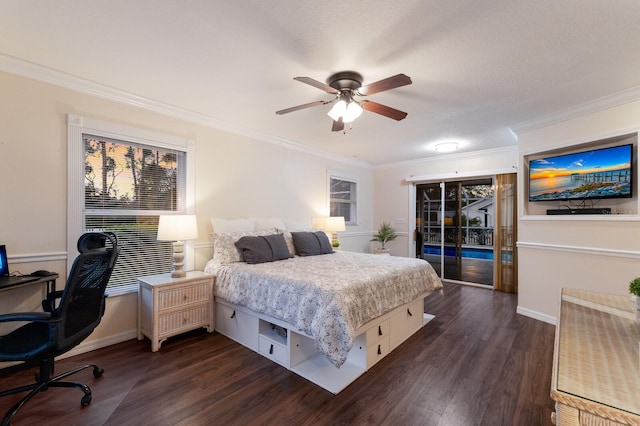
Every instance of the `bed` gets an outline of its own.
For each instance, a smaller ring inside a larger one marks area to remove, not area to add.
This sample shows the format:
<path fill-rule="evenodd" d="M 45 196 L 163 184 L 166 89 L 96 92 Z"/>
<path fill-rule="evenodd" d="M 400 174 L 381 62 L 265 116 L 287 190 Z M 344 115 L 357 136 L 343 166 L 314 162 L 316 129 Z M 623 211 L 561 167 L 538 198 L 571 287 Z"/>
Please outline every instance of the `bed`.
<path fill-rule="evenodd" d="M 424 298 L 434 292 L 442 292 L 442 283 L 427 261 L 416 259 L 332 250 L 323 232 L 289 232 L 276 228 L 264 230 L 214 234 L 214 255 L 204 270 L 215 275 L 216 330 L 230 338 L 280 364 L 333 393 L 338 393 L 418 330 L 432 317 L 424 313 Z M 311 255 L 304 243 L 311 242 Z M 255 250 L 255 244 L 261 245 L 261 249 Z M 320 247 L 313 246 L 317 240 Z"/>

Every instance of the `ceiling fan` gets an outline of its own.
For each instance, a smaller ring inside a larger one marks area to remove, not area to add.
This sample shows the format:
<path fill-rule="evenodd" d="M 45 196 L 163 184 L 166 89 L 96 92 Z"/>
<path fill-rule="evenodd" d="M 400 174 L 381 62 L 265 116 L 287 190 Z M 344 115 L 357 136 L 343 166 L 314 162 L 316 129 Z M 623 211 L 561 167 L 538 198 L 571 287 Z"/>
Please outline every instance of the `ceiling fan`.
<path fill-rule="evenodd" d="M 361 74 L 351 71 L 343 71 L 332 74 L 327 80 L 326 84 L 308 77 L 297 77 L 293 79 L 312 86 L 336 96 L 330 100 L 322 100 L 308 103 L 277 111 L 276 114 L 280 115 L 315 106 L 328 104 L 338 101 L 327 114 L 333 119 L 332 131 L 343 131 L 345 123 L 349 123 L 358 118 L 364 109 L 398 121 L 406 117 L 408 113 L 368 100 L 356 101 L 355 96 L 362 97 L 408 85 L 412 83 L 411 79 L 403 73 L 363 86 Z"/>

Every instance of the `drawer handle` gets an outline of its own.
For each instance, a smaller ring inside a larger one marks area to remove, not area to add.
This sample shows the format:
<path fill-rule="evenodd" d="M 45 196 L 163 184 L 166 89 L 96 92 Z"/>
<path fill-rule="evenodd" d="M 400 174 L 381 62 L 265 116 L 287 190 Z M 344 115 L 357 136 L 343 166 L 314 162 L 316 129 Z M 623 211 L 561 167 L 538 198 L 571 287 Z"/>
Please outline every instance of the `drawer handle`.
<path fill-rule="evenodd" d="M 184 317 L 183 318 L 183 324 L 187 322 L 188 320 L 188 318 Z"/>
<path fill-rule="evenodd" d="M 236 314 L 236 311 L 234 310 L 230 318 L 232 319 L 235 318 Z"/>
<path fill-rule="evenodd" d="M 381 345 L 378 345 L 378 349 L 377 354 L 380 355 L 382 354 L 381 347 Z"/>
<path fill-rule="evenodd" d="M 270 346 L 269 354 L 272 355 L 273 353 L 274 347 L 272 343 Z"/>
<path fill-rule="evenodd" d="M 185 301 L 188 300 L 188 297 L 185 293 L 183 296 L 183 300 Z"/>
<path fill-rule="evenodd" d="M 407 308 L 407 312 L 409 316 L 413 316 L 413 315 L 410 310 L 411 309 Z"/>
<path fill-rule="evenodd" d="M 378 335 L 381 336 L 383 335 L 382 330 L 380 325 L 379 324 L 378 331 Z"/>

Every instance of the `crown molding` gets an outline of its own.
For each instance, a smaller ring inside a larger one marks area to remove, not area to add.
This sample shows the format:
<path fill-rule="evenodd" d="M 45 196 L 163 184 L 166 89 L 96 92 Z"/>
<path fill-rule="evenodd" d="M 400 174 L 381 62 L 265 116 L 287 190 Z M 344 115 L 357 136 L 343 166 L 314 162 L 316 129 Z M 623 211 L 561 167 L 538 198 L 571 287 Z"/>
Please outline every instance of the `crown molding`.
<path fill-rule="evenodd" d="M 507 147 L 495 148 L 476 151 L 464 152 L 458 152 L 434 156 L 415 159 L 378 165 L 373 168 L 378 169 L 386 169 L 408 167 L 419 165 L 427 164 L 431 162 L 439 162 L 445 159 L 460 159 L 470 157 L 476 157 L 480 154 L 484 155 L 489 154 L 496 154 L 505 152 L 508 153 L 518 153 L 518 146 L 509 146 Z"/>
<path fill-rule="evenodd" d="M 37 64 L 0 53 L 0 71 L 12 74 L 90 95 L 116 102 L 129 105 L 207 127 L 221 130 L 315 156 L 362 168 L 371 169 L 372 165 L 362 161 L 334 154 L 296 142 L 266 134 L 234 123 L 230 123 L 207 115 L 168 104 L 108 86 Z"/>
<path fill-rule="evenodd" d="M 530 120 L 516 124 L 510 127 L 510 130 L 517 135 L 533 130 L 544 127 L 591 113 L 606 109 L 634 101 L 640 100 L 640 87 L 635 87 L 600 98 L 572 107 L 568 108 Z"/>

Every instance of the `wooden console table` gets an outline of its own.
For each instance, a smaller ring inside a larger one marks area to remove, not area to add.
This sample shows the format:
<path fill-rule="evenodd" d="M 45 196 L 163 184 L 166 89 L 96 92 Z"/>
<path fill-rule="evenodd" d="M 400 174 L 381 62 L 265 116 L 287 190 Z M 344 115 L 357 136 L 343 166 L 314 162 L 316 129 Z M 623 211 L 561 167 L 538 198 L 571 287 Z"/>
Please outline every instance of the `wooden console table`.
<path fill-rule="evenodd" d="M 562 289 L 560 310 L 556 329 L 551 396 L 556 403 L 555 421 L 557 425 L 579 425 L 583 426 L 598 425 L 640 425 L 640 324 L 636 318 L 638 314 L 634 301 L 629 297 L 567 288 Z"/>

